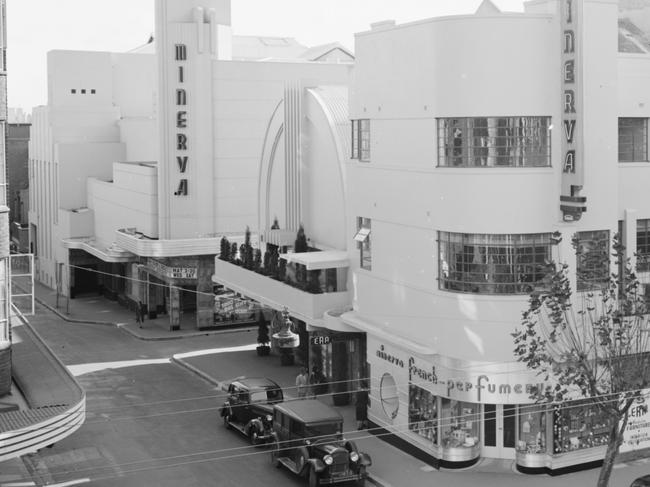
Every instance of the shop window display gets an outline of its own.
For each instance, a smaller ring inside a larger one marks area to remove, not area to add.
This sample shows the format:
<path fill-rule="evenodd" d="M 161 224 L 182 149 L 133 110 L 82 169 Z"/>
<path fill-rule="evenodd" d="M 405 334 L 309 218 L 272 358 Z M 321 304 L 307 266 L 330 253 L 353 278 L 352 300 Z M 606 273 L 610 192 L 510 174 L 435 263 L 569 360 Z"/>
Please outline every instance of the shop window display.
<path fill-rule="evenodd" d="M 428 391 L 412 384 L 409 387 L 409 429 L 420 436 L 427 439 L 434 445 L 438 445 L 438 398 Z"/>
<path fill-rule="evenodd" d="M 519 439 L 517 445 L 517 450 L 524 453 L 544 453 L 546 450 L 546 411 L 545 407 L 526 405 L 520 407 L 519 414 Z"/>
<path fill-rule="evenodd" d="M 581 401 L 571 403 L 567 405 L 554 407 L 553 414 L 554 423 L 553 428 L 554 445 L 553 453 L 562 453 L 608 444 L 610 426 L 607 417 L 593 405 Z"/>
<path fill-rule="evenodd" d="M 441 425 L 441 446 L 444 448 L 471 448 L 479 443 L 479 432 L 480 420 L 478 405 L 469 403 L 442 398 L 441 403 L 441 413 L 440 417 Z"/>

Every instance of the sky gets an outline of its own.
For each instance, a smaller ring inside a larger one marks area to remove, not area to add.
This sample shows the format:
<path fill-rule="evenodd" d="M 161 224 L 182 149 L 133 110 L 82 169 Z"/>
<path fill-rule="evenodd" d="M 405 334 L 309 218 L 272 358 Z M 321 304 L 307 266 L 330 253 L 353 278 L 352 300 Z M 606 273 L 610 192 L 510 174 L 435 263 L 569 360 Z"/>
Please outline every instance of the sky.
<path fill-rule="evenodd" d="M 145 44 L 154 30 L 154 0 L 7 0 L 7 38 L 8 106 L 14 108 L 21 108 L 29 112 L 33 106 L 47 104 L 46 53 L 55 49 L 123 52 Z M 310 47 L 336 41 L 354 50 L 354 33 L 368 30 L 371 23 L 392 18 L 401 23 L 438 16 L 473 13 L 482 0 L 231 0 L 232 27 L 234 35 L 259 35 L 291 37 Z M 492 0 L 503 11 L 523 11 L 523 0 Z"/>

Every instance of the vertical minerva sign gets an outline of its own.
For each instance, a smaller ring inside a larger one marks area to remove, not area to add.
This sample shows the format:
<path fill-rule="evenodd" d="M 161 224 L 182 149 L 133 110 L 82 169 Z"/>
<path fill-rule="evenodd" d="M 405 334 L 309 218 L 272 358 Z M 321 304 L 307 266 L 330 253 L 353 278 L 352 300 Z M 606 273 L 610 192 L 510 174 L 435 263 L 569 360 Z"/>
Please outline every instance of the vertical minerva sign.
<path fill-rule="evenodd" d="M 173 195 L 180 196 L 187 196 L 188 192 L 188 180 L 186 176 L 186 172 L 188 167 L 188 139 L 186 131 L 188 122 L 187 115 L 187 93 L 184 87 L 185 80 L 184 63 L 187 59 L 187 48 L 185 44 L 176 44 L 175 47 L 176 74 L 177 86 L 174 94 L 176 111 L 175 114 L 175 123 L 176 135 L 175 139 L 176 155 L 176 161 L 179 173 L 179 180 L 177 188 Z"/>
<path fill-rule="evenodd" d="M 583 185 L 584 173 L 582 148 L 583 130 L 582 121 L 583 117 L 582 96 L 582 69 L 580 23 L 582 19 L 582 0 L 561 0 L 561 7 L 560 12 L 562 27 L 561 57 L 562 65 L 562 143 L 563 165 L 561 196 L 561 207 L 564 221 L 571 221 L 580 219 L 582 212 L 586 211 L 586 198 L 579 195 Z"/>

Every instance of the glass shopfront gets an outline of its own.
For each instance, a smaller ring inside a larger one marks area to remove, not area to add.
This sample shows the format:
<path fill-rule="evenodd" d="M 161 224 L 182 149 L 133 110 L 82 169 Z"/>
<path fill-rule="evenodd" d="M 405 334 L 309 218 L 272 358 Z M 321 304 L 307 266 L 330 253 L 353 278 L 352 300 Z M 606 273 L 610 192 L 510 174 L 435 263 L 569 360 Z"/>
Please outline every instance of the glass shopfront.
<path fill-rule="evenodd" d="M 517 451 L 522 453 L 537 454 L 546 452 L 546 423 L 547 411 L 545 406 L 529 405 L 523 405 L 519 407 L 519 428 L 517 446 Z"/>
<path fill-rule="evenodd" d="M 429 441 L 434 445 L 438 445 L 438 398 L 428 391 L 415 385 L 409 385 L 409 429 L 415 433 Z"/>
<path fill-rule="evenodd" d="M 553 453 L 558 454 L 608 444 L 610 428 L 608 418 L 595 405 L 590 405 L 588 401 L 575 401 L 565 405 L 553 407 Z"/>
<path fill-rule="evenodd" d="M 413 384 L 409 384 L 409 430 L 434 446 L 439 447 L 440 459 L 452 462 L 467 462 L 478 458 L 480 451 L 480 405 L 436 396 L 429 391 Z"/>

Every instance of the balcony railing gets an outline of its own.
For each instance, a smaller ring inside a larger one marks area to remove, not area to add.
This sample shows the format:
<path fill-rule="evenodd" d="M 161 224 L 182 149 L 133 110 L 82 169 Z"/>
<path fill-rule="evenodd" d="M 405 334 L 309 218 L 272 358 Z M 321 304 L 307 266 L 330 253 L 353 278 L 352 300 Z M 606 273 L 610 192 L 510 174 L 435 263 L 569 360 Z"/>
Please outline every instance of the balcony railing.
<path fill-rule="evenodd" d="M 344 308 L 350 304 L 350 296 L 348 291 L 310 293 L 302 289 L 265 275 L 253 271 L 233 263 L 215 258 L 215 273 L 212 277 L 213 281 L 256 301 L 278 310 L 288 308 L 291 315 L 309 323 L 319 322 L 323 320 L 323 315 L 327 310 Z"/>

